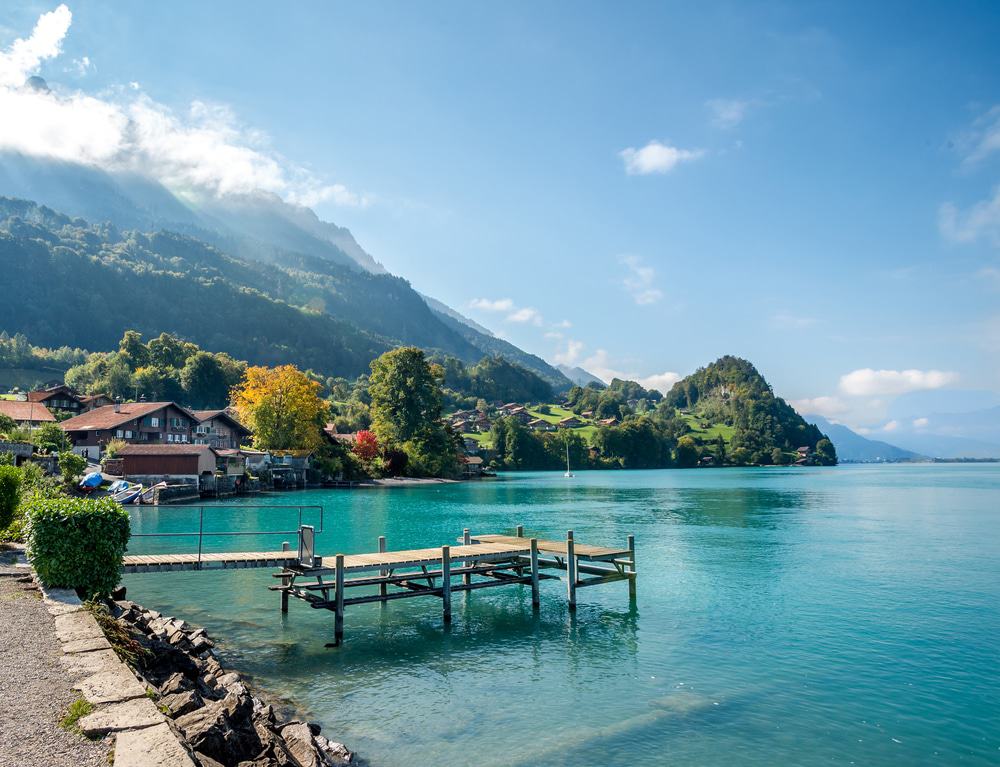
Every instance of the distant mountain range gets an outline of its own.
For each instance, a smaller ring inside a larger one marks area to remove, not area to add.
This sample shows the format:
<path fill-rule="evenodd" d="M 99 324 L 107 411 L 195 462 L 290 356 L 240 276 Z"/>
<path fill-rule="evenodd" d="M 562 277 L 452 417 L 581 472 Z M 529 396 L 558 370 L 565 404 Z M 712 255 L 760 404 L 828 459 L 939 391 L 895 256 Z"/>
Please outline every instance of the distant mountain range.
<path fill-rule="evenodd" d="M 358 244 L 347 229 L 320 220 L 312 210 L 285 202 L 271 194 L 234 195 L 197 201 L 182 200 L 156 181 L 134 174 L 108 173 L 93 167 L 4 153 L 0 155 L 0 194 L 11 198 L 0 204 L 0 219 L 9 236 L 0 248 L 0 258 L 22 262 L 10 275 L 26 271 L 19 279 L 44 278 L 47 289 L 17 293 L 6 310 L 0 329 L 25 333 L 33 343 L 104 348 L 130 326 L 150 332 L 173 331 L 210 348 L 224 348 L 211 335 L 219 332 L 240 349 L 261 351 L 243 355 L 247 360 L 270 359 L 304 348 L 301 362 L 327 374 L 355 375 L 364 370 L 361 357 L 403 342 L 473 363 L 488 355 L 500 355 L 535 372 L 560 392 L 573 385 L 557 368 L 503 340 L 447 306 L 414 290 L 406 280 L 393 276 Z M 284 338 L 288 325 L 337 338 Z M 254 303 L 253 322 L 233 312 L 235 304 Z M 174 298 L 172 310 L 154 311 L 165 294 Z M 39 247 L 44 247 L 45 270 L 41 273 Z M 183 294 L 186 283 L 197 302 Z M 59 317 L 77 318 L 67 325 Z M 324 358 L 339 343 L 339 352 Z M 88 282 L 78 281 L 82 269 Z M 130 251 L 130 239 L 140 244 Z"/>
<path fill-rule="evenodd" d="M 555 366 L 559 371 L 571 381 L 578 386 L 585 386 L 589 384 L 597 384 L 603 389 L 607 384 L 601 379 L 580 367 L 572 367 L 560 364 Z"/>
<path fill-rule="evenodd" d="M 821 415 L 803 415 L 806 421 L 814 424 L 824 432 L 834 444 L 840 462 L 897 462 L 927 460 L 925 456 L 881 441 L 869 439 L 855 432 L 846 426 L 831 422 Z"/>

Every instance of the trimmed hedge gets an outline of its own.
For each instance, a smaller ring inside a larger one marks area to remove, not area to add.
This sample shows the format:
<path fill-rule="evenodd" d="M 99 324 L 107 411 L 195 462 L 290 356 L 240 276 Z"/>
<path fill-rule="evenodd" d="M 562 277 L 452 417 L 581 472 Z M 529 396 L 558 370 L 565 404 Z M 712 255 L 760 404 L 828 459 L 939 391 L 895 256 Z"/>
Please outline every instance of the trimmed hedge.
<path fill-rule="evenodd" d="M 130 535 L 130 523 L 127 511 L 112 499 L 38 498 L 26 501 L 28 524 L 28 555 L 41 580 L 50 587 L 76 588 L 85 598 L 106 597 L 119 583 L 122 567 L 121 563 Z"/>
<path fill-rule="evenodd" d="M 20 489 L 23 478 L 22 470 L 12 465 L 0 465 L 0 533 L 12 523 L 20 501 Z"/>

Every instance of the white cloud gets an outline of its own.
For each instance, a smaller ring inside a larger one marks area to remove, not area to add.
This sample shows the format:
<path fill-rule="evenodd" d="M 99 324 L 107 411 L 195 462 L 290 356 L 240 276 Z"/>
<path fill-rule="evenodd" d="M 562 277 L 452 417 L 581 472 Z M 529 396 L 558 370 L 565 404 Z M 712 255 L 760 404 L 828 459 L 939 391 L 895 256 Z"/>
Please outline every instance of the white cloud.
<path fill-rule="evenodd" d="M 633 147 L 626 148 L 619 153 L 624 162 L 626 172 L 630 175 L 664 174 L 672 170 L 679 164 L 694 161 L 703 157 L 705 153 L 702 149 L 688 150 L 666 145 L 656 140 L 652 140 L 642 148 L 637 149 Z"/>
<path fill-rule="evenodd" d="M 777 313 L 770 318 L 771 324 L 776 327 L 786 329 L 802 329 L 814 326 L 817 322 L 817 319 L 812 317 L 795 315 L 790 313 Z"/>
<path fill-rule="evenodd" d="M 628 275 L 623 279 L 623 284 L 637 305 L 648 305 L 659 301 L 663 296 L 663 292 L 653 285 L 655 278 L 655 271 L 653 267 L 646 265 L 640 257 L 631 255 L 621 257 L 621 261 L 628 269 Z"/>
<path fill-rule="evenodd" d="M 79 77 L 86 75 L 93 67 L 92 62 L 88 56 L 84 56 L 80 58 L 74 59 L 71 63 L 71 69 L 69 70 L 75 73 Z"/>
<path fill-rule="evenodd" d="M 924 371 L 913 369 L 900 371 L 894 370 L 875 370 L 868 368 L 853 371 L 840 378 L 840 389 L 845 395 L 857 396 L 896 395 L 913 391 L 942 388 L 956 382 L 959 377 L 955 372 L 932 370 Z"/>
<path fill-rule="evenodd" d="M 30 37 L 17 39 L 5 52 L 0 53 L 0 87 L 21 87 L 28 77 L 35 72 L 43 61 L 56 57 L 61 51 L 61 46 L 72 21 L 72 15 L 67 5 L 63 4 L 52 11 L 42 14 L 39 18 Z"/>
<path fill-rule="evenodd" d="M 657 390 L 664 394 L 681 378 L 680 374 L 670 371 L 646 376 L 642 376 L 634 372 L 629 372 L 618 369 L 610 360 L 608 352 L 604 349 L 598 349 L 590 356 L 577 363 L 584 345 L 577 341 L 571 341 L 572 361 L 568 362 L 562 360 L 556 354 L 556 361 L 561 364 L 577 364 L 584 369 L 607 383 L 616 378 L 635 381 L 645 388 Z"/>
<path fill-rule="evenodd" d="M 565 319 L 553 324 L 553 328 L 568 329 L 572 327 L 572 324 L 568 319 Z"/>
<path fill-rule="evenodd" d="M 1000 105 L 995 105 L 980 117 L 974 121 L 971 130 L 959 139 L 959 145 L 966 151 L 965 164 L 973 165 L 983 160 L 995 152 L 1000 152 Z"/>
<path fill-rule="evenodd" d="M 642 386 L 647 389 L 654 389 L 665 395 L 675 383 L 680 380 L 682 376 L 675 372 L 668 371 L 661 373 L 634 379 Z"/>
<path fill-rule="evenodd" d="M 569 339 L 566 343 L 565 347 L 554 354 L 555 363 L 570 366 L 575 366 L 578 362 L 581 353 L 585 345 L 581 341 Z"/>
<path fill-rule="evenodd" d="M 536 326 L 541 326 L 542 322 L 542 317 L 536 308 L 524 307 L 513 312 L 506 317 L 506 321 L 518 323 L 530 323 Z"/>
<path fill-rule="evenodd" d="M 365 207 L 372 197 L 354 193 L 341 184 L 327 184 L 267 148 L 265 135 L 241 125 L 228 108 L 195 101 L 182 115 L 142 94 L 135 82 L 96 98 L 79 91 L 62 93 L 56 86 L 50 92 L 24 87 L 27 77 L 37 70 L 41 63 L 58 55 L 72 19 L 70 11 L 63 5 L 41 16 L 30 38 L 15 41 L 0 57 L 0 150 L 97 166 L 110 171 L 130 171 L 153 177 L 181 196 L 245 194 L 261 191 L 275 194 L 290 202 L 311 205 L 327 199 L 338 205 Z M 77 59 L 89 65 L 89 58 Z"/>
<path fill-rule="evenodd" d="M 844 415 L 849 411 L 848 405 L 839 398 L 831 396 L 820 396 L 812 398 L 807 398 L 789 401 L 793 408 L 801 415 L 819 415 L 831 419 Z"/>
<path fill-rule="evenodd" d="M 514 307 L 513 299 L 508 298 L 496 299 L 474 298 L 468 303 L 471 308 L 492 312 L 510 312 Z"/>
<path fill-rule="evenodd" d="M 899 422 L 895 420 L 891 420 L 882 426 L 882 431 L 889 432 L 895 431 L 899 426 Z"/>
<path fill-rule="evenodd" d="M 944 237 L 954 242 L 966 244 L 984 240 L 1000 248 L 1000 187 L 996 187 L 992 197 L 974 204 L 971 208 L 964 212 L 952 203 L 946 203 L 941 206 L 938 219 L 939 229 Z"/>
<path fill-rule="evenodd" d="M 711 124 L 715 127 L 722 129 L 731 129 L 741 123 L 752 105 L 751 101 L 739 99 L 712 99 L 705 103 L 711 114 Z"/>
<path fill-rule="evenodd" d="M 929 423 L 929 419 L 925 417 L 917 418 L 912 421 L 913 427 L 918 429 L 926 427 Z"/>

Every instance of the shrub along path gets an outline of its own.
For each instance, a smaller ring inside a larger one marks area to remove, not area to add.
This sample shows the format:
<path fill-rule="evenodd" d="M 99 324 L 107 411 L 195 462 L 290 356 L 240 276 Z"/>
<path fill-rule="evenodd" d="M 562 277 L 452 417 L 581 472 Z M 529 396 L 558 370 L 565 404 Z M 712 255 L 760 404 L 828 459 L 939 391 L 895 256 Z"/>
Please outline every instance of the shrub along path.
<path fill-rule="evenodd" d="M 29 572 L 24 569 L 15 570 L 8 552 L 0 551 L 0 765 L 17 765 L 23 767 L 106 767 L 110 741 L 94 742 L 77 733 L 63 729 L 60 724 L 69 707 L 79 696 L 70 689 L 72 681 L 60 661 L 62 650 L 54 631 L 54 620 L 42 603 L 40 593 L 31 581 Z"/>

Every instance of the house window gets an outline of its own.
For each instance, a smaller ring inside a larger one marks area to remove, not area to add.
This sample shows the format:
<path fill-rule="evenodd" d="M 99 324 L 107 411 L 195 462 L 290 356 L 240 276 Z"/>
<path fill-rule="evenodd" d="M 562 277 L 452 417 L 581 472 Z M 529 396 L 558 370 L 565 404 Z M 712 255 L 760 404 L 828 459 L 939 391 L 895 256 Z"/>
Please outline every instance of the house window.
<path fill-rule="evenodd" d="M 149 422 L 150 420 L 150 426 L 153 427 L 159 427 L 159 420 L 161 420 L 157 417 L 150 417 Z"/>
<path fill-rule="evenodd" d="M 133 431 L 131 430 L 126 430 L 124 434 L 126 439 L 132 439 L 133 437 Z"/>
<path fill-rule="evenodd" d="M 116 430 L 115 434 L 116 438 L 121 438 L 124 436 L 124 432 L 121 430 Z"/>

